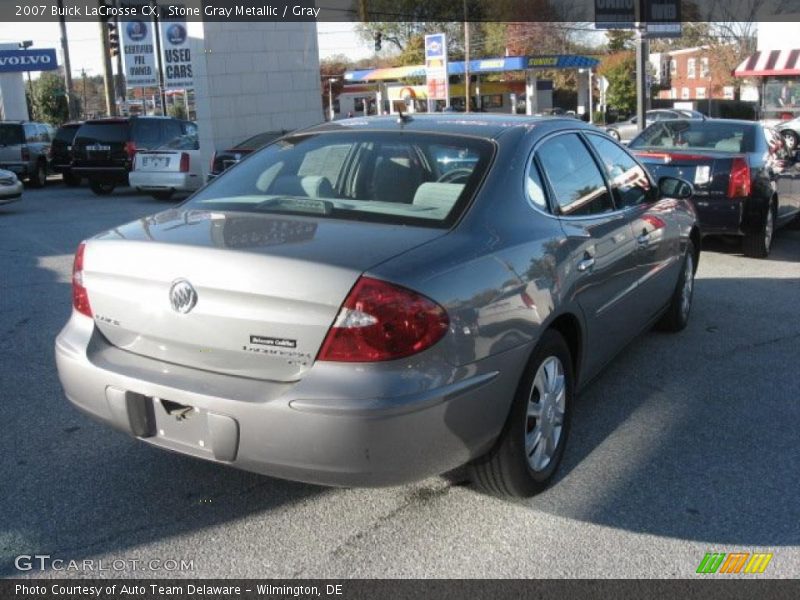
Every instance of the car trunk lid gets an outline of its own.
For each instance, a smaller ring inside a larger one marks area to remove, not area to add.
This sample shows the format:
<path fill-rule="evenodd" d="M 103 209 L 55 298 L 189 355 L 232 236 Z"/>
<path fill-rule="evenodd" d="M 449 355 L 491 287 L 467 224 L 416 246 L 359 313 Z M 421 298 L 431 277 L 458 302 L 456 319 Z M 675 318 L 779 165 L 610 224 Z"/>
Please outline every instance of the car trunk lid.
<path fill-rule="evenodd" d="M 666 176 L 679 177 L 693 184 L 696 197 L 718 197 L 725 196 L 727 192 L 731 169 L 735 158 L 745 158 L 744 155 L 721 152 L 688 150 L 684 151 L 666 151 L 659 149 L 650 150 L 635 150 L 634 152 L 656 179 Z"/>
<path fill-rule="evenodd" d="M 88 242 L 85 256 L 84 279 L 97 328 L 114 345 L 130 352 L 181 365 L 238 376 L 278 381 L 297 381 L 309 369 L 349 290 L 366 269 L 444 234 L 444 230 L 240 213 L 171 210 L 110 231 Z M 186 283 L 195 291 L 194 306 L 182 313 L 171 305 L 176 298 L 192 303 Z"/>

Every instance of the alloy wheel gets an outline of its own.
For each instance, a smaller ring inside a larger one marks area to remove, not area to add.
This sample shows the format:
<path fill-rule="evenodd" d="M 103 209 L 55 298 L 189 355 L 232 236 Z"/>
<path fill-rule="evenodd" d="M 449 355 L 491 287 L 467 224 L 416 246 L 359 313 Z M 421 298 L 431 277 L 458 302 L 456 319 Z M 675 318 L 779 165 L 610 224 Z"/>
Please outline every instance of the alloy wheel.
<path fill-rule="evenodd" d="M 529 467 L 537 473 L 546 469 L 555 455 L 562 435 L 566 405 L 566 383 L 563 364 L 557 356 L 548 356 L 540 365 L 533 380 L 527 405 L 525 435 L 525 451 Z"/>

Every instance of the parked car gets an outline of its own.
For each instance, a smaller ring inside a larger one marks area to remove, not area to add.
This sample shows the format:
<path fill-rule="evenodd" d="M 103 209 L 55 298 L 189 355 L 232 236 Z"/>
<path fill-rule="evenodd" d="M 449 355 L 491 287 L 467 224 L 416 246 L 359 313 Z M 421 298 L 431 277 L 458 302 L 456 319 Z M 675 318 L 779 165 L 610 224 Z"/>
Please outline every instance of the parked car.
<path fill-rule="evenodd" d="M 796 117 L 796 118 L 779 123 L 774 128 L 779 132 L 783 139 L 786 150 L 793 156 L 800 150 L 800 117 Z"/>
<path fill-rule="evenodd" d="M 4 205 L 19 200 L 21 197 L 23 189 L 23 185 L 14 172 L 2 169 L 0 172 L 0 205 Z"/>
<path fill-rule="evenodd" d="M 218 176 L 224 171 L 237 163 L 246 156 L 285 135 L 290 131 L 287 130 L 280 130 L 260 133 L 226 150 L 214 153 L 207 178 L 209 181 Z"/>
<path fill-rule="evenodd" d="M 704 114 L 694 111 L 688 111 L 681 109 L 654 109 L 646 112 L 646 125 L 650 125 L 654 122 L 671 119 L 705 119 Z M 605 131 L 618 141 L 628 142 L 639 134 L 638 121 L 637 117 L 634 116 L 629 119 L 617 122 L 607 126 Z"/>
<path fill-rule="evenodd" d="M 719 234 L 740 236 L 746 256 L 762 258 L 768 256 L 775 229 L 787 224 L 800 215 L 800 173 L 783 159 L 782 150 L 762 124 L 749 121 L 716 119 L 707 121 L 681 120 L 658 122 L 649 127 L 630 143 L 630 147 L 656 176 L 679 176 L 694 183 L 695 191 L 693 201 L 698 214 L 703 235 Z"/>
<path fill-rule="evenodd" d="M 700 238 L 687 181 L 667 176 L 657 182 L 627 150 L 595 128 L 575 119 L 436 114 L 337 121 L 299 132 L 261 149 L 171 210 L 121 226 L 79 244 L 74 263 L 72 316 L 56 340 L 57 371 L 68 398 L 84 412 L 155 446 L 273 476 L 333 485 L 391 485 L 442 473 L 468 462 L 475 483 L 497 494 L 527 496 L 544 488 L 556 471 L 567 441 L 574 397 L 630 340 L 655 323 L 673 332 L 688 324 Z M 440 158 L 462 156 L 459 169 Z"/>
<path fill-rule="evenodd" d="M 48 162 L 48 156 L 53 133 L 52 127 L 46 124 L 26 121 L 1 121 L 0 126 L 0 168 L 14 172 L 18 177 L 25 180 L 33 187 L 40 187 L 45 186 L 49 167 Z"/>
<path fill-rule="evenodd" d="M 175 138 L 196 130 L 196 124 L 169 117 L 145 116 L 126 118 L 109 118 L 86 121 L 79 129 L 74 138 L 72 172 L 75 176 L 88 178 L 91 189 L 95 194 L 104 195 L 111 194 L 117 185 L 129 185 L 128 175 L 133 166 L 134 157 L 138 151 L 154 149 Z"/>
<path fill-rule="evenodd" d="M 53 138 L 50 149 L 50 156 L 51 168 L 54 172 L 61 173 L 64 183 L 69 186 L 78 186 L 81 182 L 81 177 L 73 174 L 71 169 L 73 157 L 72 152 L 72 147 L 73 141 L 78 130 L 83 123 L 81 122 L 72 122 L 64 124 L 58 128 Z"/>
<path fill-rule="evenodd" d="M 153 150 L 141 151 L 136 153 L 133 170 L 129 173 L 129 181 L 131 186 L 148 193 L 158 200 L 168 200 L 176 193 L 194 192 L 203 185 L 203 168 L 196 131 L 180 136 Z"/>

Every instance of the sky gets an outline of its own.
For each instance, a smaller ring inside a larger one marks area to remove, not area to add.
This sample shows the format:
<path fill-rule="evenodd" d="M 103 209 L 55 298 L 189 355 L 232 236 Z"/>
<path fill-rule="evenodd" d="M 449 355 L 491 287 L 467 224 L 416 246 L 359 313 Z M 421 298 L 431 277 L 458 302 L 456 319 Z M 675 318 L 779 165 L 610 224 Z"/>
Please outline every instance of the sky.
<path fill-rule="evenodd" d="M 99 26 L 97 22 L 67 22 L 67 34 L 69 41 L 71 68 L 75 77 L 79 76 L 83 67 L 88 75 L 97 75 L 102 73 L 102 61 L 100 57 L 100 45 Z M 371 43 L 367 44 L 361 42 L 354 29 L 354 24 L 345 22 L 320 22 L 318 26 L 318 39 L 321 59 L 336 54 L 344 54 L 354 60 L 371 56 L 373 52 Z M 14 23 L 2 22 L 0 26 L 0 44 L 9 43 L 17 43 L 24 40 L 34 41 L 34 47 L 45 48 L 56 48 L 59 56 L 59 64 L 62 64 L 59 26 L 57 22 L 34 23 Z"/>

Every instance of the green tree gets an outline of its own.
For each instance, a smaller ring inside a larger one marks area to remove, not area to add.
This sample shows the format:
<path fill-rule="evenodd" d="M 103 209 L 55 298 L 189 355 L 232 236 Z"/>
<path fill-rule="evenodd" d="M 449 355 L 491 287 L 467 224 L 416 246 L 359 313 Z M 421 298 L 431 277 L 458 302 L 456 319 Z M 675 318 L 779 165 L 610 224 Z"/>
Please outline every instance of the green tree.
<path fill-rule="evenodd" d="M 621 52 L 604 57 L 597 72 L 607 79 L 609 83 L 607 94 L 607 104 L 615 108 L 622 113 L 629 114 L 634 112 L 636 108 L 636 83 L 634 77 L 635 71 L 635 55 L 631 52 Z"/>
<path fill-rule="evenodd" d="M 69 119 L 69 108 L 63 78 L 56 72 L 43 72 L 39 78 L 33 84 L 33 104 L 36 109 L 36 119 L 57 125 Z"/>
<path fill-rule="evenodd" d="M 606 32 L 607 40 L 607 44 L 609 52 L 613 53 L 633 49 L 635 32 L 624 29 L 611 29 Z"/>
<path fill-rule="evenodd" d="M 168 107 L 168 115 L 172 117 L 177 119 L 186 120 L 187 117 L 186 110 L 183 104 L 173 104 Z"/>

